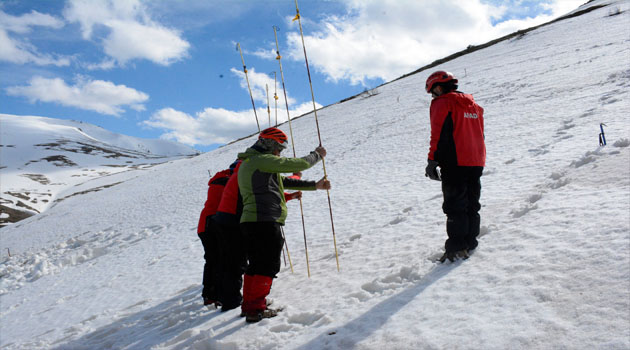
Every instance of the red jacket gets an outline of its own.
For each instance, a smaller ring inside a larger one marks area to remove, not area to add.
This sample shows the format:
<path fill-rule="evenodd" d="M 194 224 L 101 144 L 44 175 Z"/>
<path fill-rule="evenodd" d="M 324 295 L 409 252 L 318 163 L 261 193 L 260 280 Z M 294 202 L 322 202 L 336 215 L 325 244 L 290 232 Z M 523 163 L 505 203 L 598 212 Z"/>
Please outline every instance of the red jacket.
<path fill-rule="evenodd" d="M 226 224 L 238 224 L 240 220 L 240 215 L 242 211 L 242 200 L 240 197 L 238 182 L 238 171 L 242 163 L 243 162 L 239 160 L 234 168 L 233 173 L 229 180 L 228 180 L 218 205 L 217 212 L 221 223 Z"/>
<path fill-rule="evenodd" d="M 430 150 L 427 159 L 437 161 L 440 166 L 485 166 L 486 152 L 484 137 L 484 131 L 483 108 L 476 103 L 471 95 L 458 92 L 452 92 L 433 98 L 430 109 L 431 129 Z"/>
<path fill-rule="evenodd" d="M 208 182 L 208 196 L 203 209 L 201 213 L 198 225 L 198 234 L 204 232 L 206 228 L 206 218 L 215 214 L 217 209 L 226 184 L 230 177 L 231 171 L 228 169 L 216 173 Z"/>

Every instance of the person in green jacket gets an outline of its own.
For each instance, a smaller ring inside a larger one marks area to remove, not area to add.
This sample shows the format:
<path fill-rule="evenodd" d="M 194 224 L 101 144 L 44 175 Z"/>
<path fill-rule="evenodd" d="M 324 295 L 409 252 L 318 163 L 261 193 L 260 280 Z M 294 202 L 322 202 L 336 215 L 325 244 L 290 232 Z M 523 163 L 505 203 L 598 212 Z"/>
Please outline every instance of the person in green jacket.
<path fill-rule="evenodd" d="M 326 156 L 325 148 L 320 146 L 302 158 L 292 158 L 280 157 L 280 153 L 289 145 L 286 134 L 279 129 L 271 127 L 262 131 L 256 143 L 238 156 L 242 161 L 238 178 L 239 189 L 243 200 L 243 210 L 240 222 L 241 230 L 245 238 L 246 250 L 249 263 L 244 276 L 242 310 L 247 322 L 257 322 L 262 319 L 277 316 L 277 310 L 267 308 L 266 297 L 270 291 L 272 280 L 280 270 L 281 253 L 284 242 L 280 227 L 285 223 L 287 212 L 284 188 L 303 191 L 307 190 L 330 189 L 330 182 L 324 178 L 316 182 L 288 178 L 281 175 L 283 173 L 293 173 L 308 169 Z"/>

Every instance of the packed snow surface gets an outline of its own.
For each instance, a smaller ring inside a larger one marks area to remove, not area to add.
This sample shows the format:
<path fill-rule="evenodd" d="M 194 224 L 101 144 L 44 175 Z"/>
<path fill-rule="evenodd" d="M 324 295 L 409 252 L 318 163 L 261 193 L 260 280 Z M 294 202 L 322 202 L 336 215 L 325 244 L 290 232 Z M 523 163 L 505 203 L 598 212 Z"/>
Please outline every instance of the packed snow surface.
<path fill-rule="evenodd" d="M 307 276 L 299 203 L 290 202 L 286 234 L 294 272 L 286 264 L 273 283 L 271 298 L 285 309 L 277 317 L 247 325 L 236 309 L 225 313 L 204 308 L 200 295 L 204 253 L 195 228 L 206 195 L 208 174 L 225 168 L 255 140 L 251 137 L 194 158 L 173 161 L 121 179 L 119 185 L 66 199 L 41 214 L 2 229 L 0 275 L 0 345 L 4 349 L 493 349 L 630 349 L 630 62 L 629 1 L 594 1 L 582 6 L 608 5 L 580 16 L 560 21 L 381 87 L 343 103 L 329 106 L 317 112 L 324 145 L 327 149 L 326 169 L 333 187 L 330 193 L 341 270 L 337 269 L 326 191 L 306 193 L 303 198 L 311 277 Z M 451 70 L 460 80 L 460 90 L 472 94 L 484 109 L 488 160 L 482 182 L 482 235 L 479 247 L 469 260 L 445 264 L 434 264 L 429 258 L 440 253 L 446 236 L 440 184 L 424 177 L 429 133 L 428 110 L 431 98 L 423 90 L 425 78 L 435 69 Z M 305 155 L 318 144 L 315 119 L 309 115 L 292 121 L 297 156 Z M 306 179 L 320 179 L 324 172 L 320 164 L 304 172 Z M 604 123 L 607 146 L 599 146 L 600 123 Z"/>

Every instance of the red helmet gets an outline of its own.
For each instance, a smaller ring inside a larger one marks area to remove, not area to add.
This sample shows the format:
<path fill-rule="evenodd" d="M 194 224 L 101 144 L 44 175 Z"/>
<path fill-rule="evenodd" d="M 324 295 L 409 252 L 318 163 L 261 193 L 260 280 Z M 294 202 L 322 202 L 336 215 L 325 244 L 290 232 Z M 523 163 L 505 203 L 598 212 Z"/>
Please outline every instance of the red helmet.
<path fill-rule="evenodd" d="M 445 83 L 451 81 L 455 83 L 459 82 L 458 81 L 452 73 L 445 71 L 436 71 L 429 76 L 426 81 L 426 86 L 425 86 L 427 93 L 431 93 L 431 91 L 433 87 L 436 83 Z"/>
<path fill-rule="evenodd" d="M 287 137 L 285 133 L 279 129 L 274 127 L 270 127 L 262 131 L 259 136 L 259 139 L 270 139 L 275 141 L 279 144 L 284 148 L 286 148 L 288 144 Z"/>

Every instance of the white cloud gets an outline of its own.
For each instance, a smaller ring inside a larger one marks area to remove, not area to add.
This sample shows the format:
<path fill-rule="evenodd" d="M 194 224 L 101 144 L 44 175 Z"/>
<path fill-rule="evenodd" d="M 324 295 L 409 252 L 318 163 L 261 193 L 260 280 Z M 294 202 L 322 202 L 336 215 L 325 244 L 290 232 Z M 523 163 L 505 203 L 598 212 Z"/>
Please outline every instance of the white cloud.
<path fill-rule="evenodd" d="M 229 142 L 258 131 L 256 116 L 251 108 L 247 108 L 241 111 L 232 111 L 220 108 L 206 108 L 202 111 L 192 115 L 170 108 L 164 108 L 153 114 L 150 119 L 140 123 L 147 127 L 165 130 L 162 138 L 171 139 L 189 145 L 209 145 Z M 256 107 L 256 113 L 261 130 L 276 124 L 276 106 L 274 102 L 274 81 L 273 76 L 256 72 L 253 68 L 249 68 L 248 75 Z M 280 74 L 277 74 L 278 83 L 277 96 L 278 94 L 277 115 L 278 124 L 288 121 L 286 106 L 281 85 Z M 292 119 L 312 111 L 312 102 L 306 102 L 296 106 L 293 98 L 287 96 L 289 103 L 289 114 Z M 250 106 L 250 99 L 244 73 L 232 67 L 232 73 L 240 78 L 242 90 L 243 105 Z M 269 87 L 269 111 L 267 107 L 267 97 L 265 85 Z M 317 108 L 321 108 L 321 104 L 316 104 Z"/>
<path fill-rule="evenodd" d="M 18 64 L 22 64 L 33 63 L 37 65 L 47 65 L 66 66 L 70 64 L 70 60 L 65 57 L 58 57 L 48 54 L 39 53 L 36 47 L 24 39 L 24 36 L 32 31 L 32 27 L 36 26 L 57 29 L 63 27 L 63 22 L 55 17 L 35 11 L 19 16 L 13 16 L 0 11 L 0 60 Z M 16 34 L 22 38 L 14 38 L 10 33 Z"/>
<path fill-rule="evenodd" d="M 33 10 L 30 13 L 19 16 L 13 16 L 0 11 L 0 27 L 12 32 L 23 34 L 31 32 L 33 26 L 49 27 L 50 28 L 58 29 L 64 26 L 64 22 L 48 14 L 43 14 Z"/>
<path fill-rule="evenodd" d="M 91 63 L 83 64 L 84 67 L 89 70 L 107 70 L 112 69 L 116 67 L 116 61 L 113 59 L 104 59 L 102 62 L 98 63 Z"/>
<path fill-rule="evenodd" d="M 273 104 L 273 96 L 275 89 L 276 91 L 275 85 L 277 85 L 278 104 L 285 106 L 284 94 L 282 89 L 282 85 L 280 72 L 276 72 L 276 81 L 274 81 L 273 72 L 268 74 L 256 72 L 254 68 L 248 68 L 247 76 L 249 80 L 249 84 L 252 91 L 252 95 L 255 101 L 259 103 L 263 103 L 266 108 L 267 101 L 267 86 L 269 90 L 269 101 L 270 105 Z M 240 78 L 240 85 L 243 89 L 244 98 L 248 98 L 249 93 L 244 71 L 233 68 L 230 71 L 235 75 Z M 295 102 L 295 99 L 293 98 L 287 93 L 287 100 L 290 109 Z"/>
<path fill-rule="evenodd" d="M 493 25 L 493 20 L 499 19 L 506 10 L 506 6 L 495 6 L 483 3 L 479 0 L 410 1 L 388 0 L 348 0 L 347 13 L 342 16 L 329 16 L 314 24 L 317 29 L 308 33 L 304 38 L 310 65 L 333 81 L 345 80 L 353 84 L 364 84 L 367 79 L 379 78 L 385 80 L 391 80 L 440 58 L 464 49 L 469 45 L 481 44 L 512 32 L 548 21 L 580 5 L 582 0 L 563 0 L 549 1 L 544 4 L 553 14 L 518 20 L 510 20 Z M 296 22 L 291 22 L 292 31 L 288 33 L 288 58 L 295 60 L 304 60 L 302 43 Z M 303 25 L 310 24 L 303 19 Z"/>
<path fill-rule="evenodd" d="M 138 59 L 147 59 L 162 65 L 168 65 L 183 58 L 185 56 L 190 44 L 179 37 L 179 33 L 173 30 L 157 25 L 147 25 L 132 21 L 111 20 L 107 24 L 112 30 L 110 36 L 104 40 L 104 47 L 106 54 L 114 58 L 123 64 L 129 60 Z"/>
<path fill-rule="evenodd" d="M 552 0 L 544 2 L 541 6 L 551 11 L 551 17 L 558 17 L 573 11 L 586 2 L 583 0 L 557 0 L 553 1 Z"/>
<path fill-rule="evenodd" d="M 71 0 L 64 11 L 65 18 L 71 22 L 76 22 L 80 24 L 83 38 L 101 40 L 104 52 L 122 66 L 133 59 L 146 59 L 161 65 L 169 65 L 186 57 L 190 44 L 185 40 L 181 38 L 181 33 L 174 29 L 165 27 L 151 19 L 143 3 L 139 0 Z M 100 65 L 92 65 L 92 68 L 111 68 L 111 60 L 106 60 Z M 99 38 L 95 33 L 95 29 L 105 28 L 107 32 L 104 38 Z"/>
<path fill-rule="evenodd" d="M 189 145 L 208 145 L 226 143 L 257 132 L 258 130 L 252 109 L 241 111 L 232 111 L 220 108 L 206 108 L 193 116 L 171 108 L 164 108 L 153 114 L 150 119 L 142 122 L 141 124 L 148 127 L 167 131 L 161 138 L 174 140 Z M 312 103 L 308 102 L 300 105 L 289 112 L 292 118 L 312 111 Z M 269 124 L 269 118 L 266 108 L 257 108 L 257 111 L 261 129 L 267 128 Z M 278 123 L 287 122 L 286 110 L 278 105 Z M 275 125 L 275 115 L 272 106 L 271 119 L 271 125 Z"/>
<path fill-rule="evenodd" d="M 251 52 L 251 54 L 257 57 L 268 60 L 277 58 L 275 43 L 274 42 L 273 47 L 273 49 L 270 45 L 267 49 L 260 48 L 253 52 Z"/>
<path fill-rule="evenodd" d="M 50 79 L 37 76 L 30 80 L 29 85 L 9 87 L 6 92 L 10 95 L 27 97 L 33 103 L 38 101 L 56 103 L 66 106 L 95 111 L 104 114 L 117 116 L 124 111 L 123 106 L 127 106 L 132 109 L 140 111 L 145 109 L 143 103 L 149 99 L 148 95 L 124 85 L 116 85 L 109 81 L 95 80 L 88 80 L 80 76 L 75 85 L 70 86 L 63 80 L 59 78 Z"/>
<path fill-rule="evenodd" d="M 143 122 L 142 124 L 154 128 L 166 130 L 169 131 L 161 136 L 164 138 L 171 139 L 189 145 L 207 145 L 219 143 L 225 143 L 243 136 L 256 132 L 257 128 L 253 113 L 250 111 L 236 112 L 223 109 L 207 108 L 193 116 L 170 108 L 164 108 L 153 114 L 149 120 Z"/>

